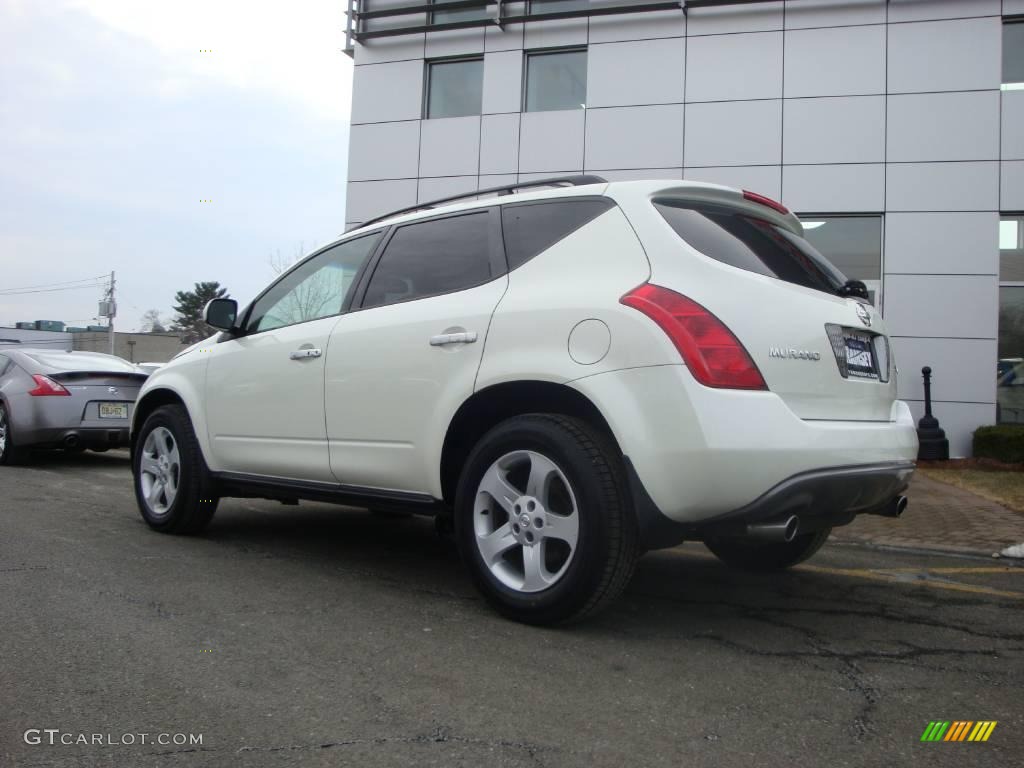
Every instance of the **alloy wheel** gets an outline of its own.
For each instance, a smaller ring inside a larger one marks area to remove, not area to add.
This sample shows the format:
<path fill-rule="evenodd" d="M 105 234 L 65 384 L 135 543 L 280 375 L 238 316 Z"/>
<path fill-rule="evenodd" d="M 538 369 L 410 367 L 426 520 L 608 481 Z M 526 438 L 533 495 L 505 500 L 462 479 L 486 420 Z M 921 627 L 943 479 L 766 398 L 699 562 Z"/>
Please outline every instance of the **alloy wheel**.
<path fill-rule="evenodd" d="M 480 555 L 493 576 L 508 588 L 525 593 L 539 592 L 555 585 L 566 572 L 575 554 L 579 537 L 580 518 L 575 497 L 567 477 L 555 462 L 536 451 L 520 450 L 505 454 L 492 463 L 481 479 L 474 502 L 474 538 Z"/>
<path fill-rule="evenodd" d="M 151 512 L 158 516 L 166 514 L 172 505 L 178 492 L 180 480 L 180 454 L 173 434 L 166 427 L 158 426 L 147 435 L 141 451 L 139 480 L 144 498 Z"/>
<path fill-rule="evenodd" d="M 0 458 L 6 453 L 8 438 L 8 427 L 7 414 L 4 407 L 0 405 Z"/>

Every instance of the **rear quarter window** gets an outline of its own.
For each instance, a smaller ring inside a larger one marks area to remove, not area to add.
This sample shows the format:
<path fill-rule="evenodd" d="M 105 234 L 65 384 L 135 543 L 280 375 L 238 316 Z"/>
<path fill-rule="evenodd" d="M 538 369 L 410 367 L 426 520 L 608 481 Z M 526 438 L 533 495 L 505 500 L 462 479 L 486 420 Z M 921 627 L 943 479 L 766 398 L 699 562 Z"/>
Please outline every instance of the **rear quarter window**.
<path fill-rule="evenodd" d="M 506 253 L 510 271 L 515 269 L 577 230 L 615 205 L 609 198 L 595 199 L 544 201 L 503 206 L 502 212 L 502 225 Z"/>
<path fill-rule="evenodd" d="M 704 255 L 731 266 L 833 294 L 847 282 L 845 276 L 803 238 L 771 222 L 728 207 L 698 203 L 662 200 L 654 202 L 655 207 L 680 238 Z"/>

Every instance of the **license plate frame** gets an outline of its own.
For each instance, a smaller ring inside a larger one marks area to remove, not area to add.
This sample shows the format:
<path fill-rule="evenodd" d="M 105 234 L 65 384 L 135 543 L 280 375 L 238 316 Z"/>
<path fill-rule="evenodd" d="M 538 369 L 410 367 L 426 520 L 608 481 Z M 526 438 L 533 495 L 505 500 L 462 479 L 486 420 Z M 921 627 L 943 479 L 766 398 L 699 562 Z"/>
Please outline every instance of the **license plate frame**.
<path fill-rule="evenodd" d="M 878 380 L 879 376 L 872 335 L 855 331 L 844 330 L 843 336 L 847 367 L 850 376 L 870 380 Z"/>
<path fill-rule="evenodd" d="M 103 419 L 114 419 L 127 420 L 128 416 L 128 403 L 99 402 L 98 405 L 98 418 Z"/>

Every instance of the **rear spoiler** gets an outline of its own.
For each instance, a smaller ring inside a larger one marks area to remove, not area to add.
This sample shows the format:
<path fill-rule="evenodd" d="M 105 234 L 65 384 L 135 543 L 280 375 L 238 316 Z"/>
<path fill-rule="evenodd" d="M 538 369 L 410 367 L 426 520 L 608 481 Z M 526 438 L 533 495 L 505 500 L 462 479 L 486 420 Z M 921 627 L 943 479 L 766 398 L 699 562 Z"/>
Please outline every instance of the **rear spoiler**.
<path fill-rule="evenodd" d="M 148 378 L 148 374 L 141 372 L 111 371 L 75 371 L 73 372 L 51 373 L 46 374 L 49 378 L 59 382 L 73 381 L 91 378 L 95 378 L 118 379 L 143 382 Z"/>
<path fill-rule="evenodd" d="M 723 204 L 735 208 L 740 208 L 750 213 L 769 220 L 803 238 L 804 232 L 802 223 L 785 205 L 773 199 L 755 192 L 707 183 L 691 183 L 680 186 L 672 186 L 663 188 L 651 196 L 655 199 L 664 198 Z"/>

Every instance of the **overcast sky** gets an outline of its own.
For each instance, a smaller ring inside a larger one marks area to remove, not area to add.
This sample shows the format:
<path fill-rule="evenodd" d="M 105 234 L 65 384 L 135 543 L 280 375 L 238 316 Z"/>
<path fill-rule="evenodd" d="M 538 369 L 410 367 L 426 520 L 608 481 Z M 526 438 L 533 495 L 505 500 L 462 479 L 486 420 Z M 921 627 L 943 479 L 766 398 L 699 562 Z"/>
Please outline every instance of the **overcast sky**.
<path fill-rule="evenodd" d="M 102 290 L 94 288 L 12 295 L 10 290 L 88 278 L 117 271 L 118 330 L 135 329 L 143 312 L 154 307 L 169 319 L 175 292 L 199 281 L 217 280 L 242 302 L 247 301 L 274 276 L 269 261 L 276 252 L 290 258 L 303 242 L 307 251 L 336 237 L 343 230 L 352 62 L 343 52 L 345 3 L 340 0 L 292 0 L 286 3 L 237 0 L 0 0 L 0 326 L 23 320 L 52 319 L 77 324 L 93 323 Z"/>

